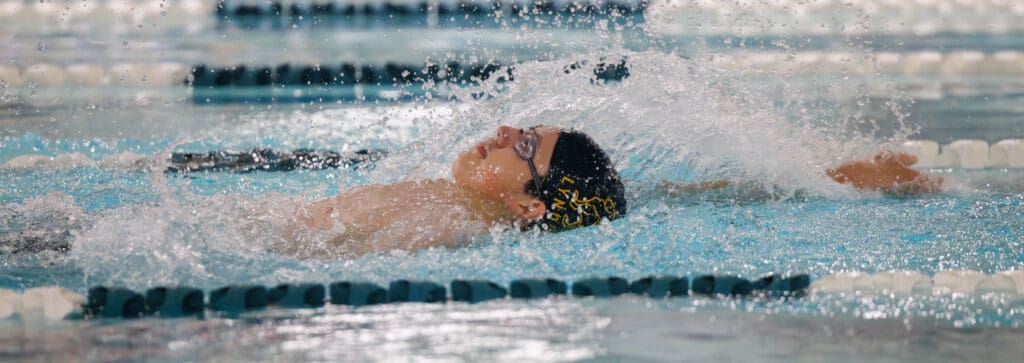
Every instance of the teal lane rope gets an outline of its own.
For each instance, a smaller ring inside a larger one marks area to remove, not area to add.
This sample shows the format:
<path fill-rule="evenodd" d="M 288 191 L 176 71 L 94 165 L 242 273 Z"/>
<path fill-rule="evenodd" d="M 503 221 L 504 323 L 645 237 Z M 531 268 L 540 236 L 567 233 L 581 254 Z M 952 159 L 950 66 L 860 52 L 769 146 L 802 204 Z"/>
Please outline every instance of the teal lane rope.
<path fill-rule="evenodd" d="M 533 0 L 501 1 L 422 1 L 413 2 L 401 1 L 386 1 L 376 4 L 362 4 L 333 1 L 296 2 L 268 1 L 262 4 L 224 0 L 217 2 L 214 13 L 218 19 L 233 20 L 288 17 L 293 18 L 313 17 L 350 19 L 379 17 L 386 18 L 421 18 L 430 15 L 455 18 L 468 18 L 472 17 L 491 18 L 513 15 L 548 15 L 577 16 L 593 14 L 602 15 L 614 14 L 627 15 L 642 15 L 647 7 L 647 1 L 567 1 Z"/>
<path fill-rule="evenodd" d="M 390 62 L 382 64 L 358 64 L 346 62 L 337 64 L 324 63 L 318 64 L 298 64 L 282 63 L 275 66 L 242 64 L 231 66 L 221 66 L 206 64 L 195 64 L 180 83 L 197 90 L 220 89 L 230 87 L 249 87 L 311 86 L 322 87 L 381 86 L 393 86 L 434 82 L 447 82 L 455 84 L 468 84 L 498 76 L 500 81 L 513 81 L 515 64 L 505 64 L 495 61 L 464 64 L 454 61 L 440 64 L 433 63 L 409 64 Z M 620 82 L 630 75 L 626 60 L 621 59 L 616 61 L 599 61 L 592 65 L 591 71 L 595 79 L 602 82 Z M 564 72 L 570 73 L 590 66 L 578 62 L 566 66 Z"/>
<path fill-rule="evenodd" d="M 719 297 L 744 297 L 753 295 L 774 298 L 802 297 L 810 285 L 810 279 L 807 274 L 789 275 L 772 274 L 754 281 L 727 275 L 696 275 L 691 277 L 665 276 L 649 276 L 631 282 L 619 277 L 596 277 L 577 280 L 567 289 L 568 284 L 556 279 L 521 279 L 512 281 L 508 288 L 487 280 L 454 280 L 447 286 L 428 281 L 406 280 L 391 281 L 387 289 L 372 283 L 343 281 L 330 284 L 326 290 L 323 284 L 311 283 L 281 284 L 269 289 L 259 285 L 230 285 L 210 291 L 206 302 L 201 290 L 189 287 L 157 287 L 148 290 L 144 295 L 125 288 L 99 286 L 90 289 L 82 310 L 84 318 L 136 318 L 145 316 L 170 317 L 204 316 L 204 308 L 228 316 L 269 307 L 290 308 L 319 308 L 327 303 L 357 307 L 389 303 L 415 302 L 420 303 L 444 303 L 448 301 L 474 303 L 510 298 L 517 299 L 536 299 L 569 294 L 576 297 L 606 298 L 631 293 L 652 298 L 685 297 L 691 294 Z"/>

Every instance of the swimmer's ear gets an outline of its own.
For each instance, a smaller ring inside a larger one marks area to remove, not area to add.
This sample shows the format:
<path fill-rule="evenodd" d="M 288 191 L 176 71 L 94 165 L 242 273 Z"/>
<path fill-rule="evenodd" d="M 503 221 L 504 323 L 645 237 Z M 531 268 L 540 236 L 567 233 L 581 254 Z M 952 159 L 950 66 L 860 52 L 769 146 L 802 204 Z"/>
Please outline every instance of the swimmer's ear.
<path fill-rule="evenodd" d="M 544 216 L 546 212 L 546 206 L 542 201 L 534 197 L 527 195 L 523 195 L 523 196 L 511 198 L 507 203 L 507 205 L 512 212 L 521 218 L 527 220 L 537 220 Z"/>

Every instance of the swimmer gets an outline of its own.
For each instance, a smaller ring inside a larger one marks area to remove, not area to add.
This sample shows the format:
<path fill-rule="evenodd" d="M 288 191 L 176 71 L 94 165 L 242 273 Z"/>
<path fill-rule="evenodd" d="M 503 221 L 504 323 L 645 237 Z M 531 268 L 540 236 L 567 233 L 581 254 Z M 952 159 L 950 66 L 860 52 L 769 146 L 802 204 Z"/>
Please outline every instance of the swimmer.
<path fill-rule="evenodd" d="M 303 240 L 299 229 L 328 234 L 329 242 L 351 256 L 396 249 L 415 250 L 441 246 L 455 247 L 494 228 L 538 228 L 544 231 L 558 232 L 614 220 L 624 215 L 627 209 L 622 180 L 604 151 L 589 137 L 580 131 L 549 126 L 538 126 L 527 129 L 499 126 L 494 135 L 459 155 L 451 169 L 453 179 L 409 181 L 393 184 L 355 187 L 329 198 L 297 208 L 295 220 L 300 227 L 292 231 L 294 240 Z M 910 168 L 918 160 L 910 154 L 885 151 L 867 160 L 850 162 L 826 170 L 825 174 L 837 182 L 859 189 L 897 193 L 930 193 L 939 191 L 943 180 Z M 712 181 L 671 186 L 677 192 L 696 193 L 726 187 L 730 181 Z"/>
<path fill-rule="evenodd" d="M 494 228 L 537 228 L 547 231 L 562 231 L 616 219 L 627 212 L 624 186 L 606 153 L 589 137 L 582 132 L 550 126 L 538 126 L 525 129 L 501 126 L 494 135 L 459 155 L 451 168 L 453 179 L 408 181 L 389 185 L 373 185 L 351 188 L 335 196 L 298 208 L 295 219 L 299 227 L 292 232 L 295 241 L 303 240 L 303 232 L 327 233 L 331 244 L 339 247 L 347 254 L 358 255 L 395 249 L 416 250 L 440 246 L 457 246 Z"/>

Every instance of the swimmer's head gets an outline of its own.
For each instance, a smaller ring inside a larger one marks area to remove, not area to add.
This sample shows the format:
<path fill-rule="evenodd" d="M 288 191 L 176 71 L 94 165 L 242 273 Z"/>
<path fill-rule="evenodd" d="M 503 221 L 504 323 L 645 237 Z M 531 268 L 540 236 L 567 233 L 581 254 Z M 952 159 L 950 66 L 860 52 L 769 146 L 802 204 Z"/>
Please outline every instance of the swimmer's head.
<path fill-rule="evenodd" d="M 487 198 L 504 202 L 512 212 L 527 222 L 528 226 L 538 226 L 544 230 L 559 231 L 597 224 L 603 219 L 613 220 L 627 212 L 623 184 L 605 152 L 588 136 L 579 131 L 562 129 L 550 126 L 538 126 L 525 130 L 501 125 L 495 135 L 460 155 L 452 170 L 457 183 L 480 192 Z M 532 152 L 533 171 L 525 157 Z"/>

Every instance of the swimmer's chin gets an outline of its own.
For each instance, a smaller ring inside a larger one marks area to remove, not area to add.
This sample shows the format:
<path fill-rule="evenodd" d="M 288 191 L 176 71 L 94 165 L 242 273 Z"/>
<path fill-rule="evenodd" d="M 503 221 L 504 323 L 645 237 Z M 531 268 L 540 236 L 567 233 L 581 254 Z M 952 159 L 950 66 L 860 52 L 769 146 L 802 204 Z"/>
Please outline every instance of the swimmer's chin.
<path fill-rule="evenodd" d="M 466 186 L 470 184 L 471 174 L 473 174 L 477 162 L 481 159 L 478 154 L 472 151 L 467 151 L 460 154 L 452 166 L 451 172 L 456 183 L 461 186 Z"/>

